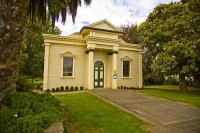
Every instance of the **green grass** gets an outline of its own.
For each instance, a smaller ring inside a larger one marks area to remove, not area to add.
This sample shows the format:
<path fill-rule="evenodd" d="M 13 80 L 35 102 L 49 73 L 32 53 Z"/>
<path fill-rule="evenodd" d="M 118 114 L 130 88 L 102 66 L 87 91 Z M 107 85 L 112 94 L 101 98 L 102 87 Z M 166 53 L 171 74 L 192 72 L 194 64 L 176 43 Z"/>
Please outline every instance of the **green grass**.
<path fill-rule="evenodd" d="M 200 89 L 196 89 L 192 87 L 188 87 L 188 92 L 184 93 L 185 92 L 180 92 L 178 88 L 180 87 L 178 86 L 161 85 L 154 85 L 150 86 L 146 86 L 145 85 L 144 90 L 138 90 L 136 91 L 145 94 L 149 96 L 152 96 L 161 98 L 176 102 L 184 103 L 200 108 Z"/>
<path fill-rule="evenodd" d="M 88 93 L 76 93 L 78 94 L 57 95 L 55 97 L 60 100 L 68 114 L 69 119 L 70 123 L 73 123 L 75 129 L 82 133 L 133 133 L 143 133 L 147 132 L 145 130 L 140 127 L 147 124 L 147 123 L 124 111 L 120 109 L 115 106 L 108 103 Z"/>

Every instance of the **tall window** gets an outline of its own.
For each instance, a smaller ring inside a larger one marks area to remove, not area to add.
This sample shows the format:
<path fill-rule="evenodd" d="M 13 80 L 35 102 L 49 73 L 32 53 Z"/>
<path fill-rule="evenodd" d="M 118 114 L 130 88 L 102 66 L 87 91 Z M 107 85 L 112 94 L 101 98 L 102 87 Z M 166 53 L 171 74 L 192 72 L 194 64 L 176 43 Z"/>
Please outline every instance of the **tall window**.
<path fill-rule="evenodd" d="M 123 77 L 130 77 L 130 61 L 123 61 Z"/>
<path fill-rule="evenodd" d="M 63 76 L 73 76 L 73 58 L 67 57 L 63 57 Z"/>

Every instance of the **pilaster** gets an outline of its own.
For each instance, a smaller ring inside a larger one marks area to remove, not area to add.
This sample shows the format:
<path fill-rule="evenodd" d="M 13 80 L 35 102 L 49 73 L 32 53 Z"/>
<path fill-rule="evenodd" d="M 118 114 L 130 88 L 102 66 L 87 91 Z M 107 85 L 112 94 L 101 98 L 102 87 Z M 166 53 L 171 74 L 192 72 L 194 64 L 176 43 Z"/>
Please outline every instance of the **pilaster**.
<path fill-rule="evenodd" d="M 50 43 L 45 43 L 45 52 L 44 63 L 44 67 L 43 82 L 43 90 L 47 90 L 48 86 L 48 75 L 49 61 L 49 51 Z"/>
<path fill-rule="evenodd" d="M 94 56 L 94 52 L 93 54 L 94 50 L 91 50 L 91 49 L 87 51 L 88 53 L 88 89 L 93 89 L 94 87 L 94 62 L 93 64 Z"/>
<path fill-rule="evenodd" d="M 143 86 L 143 78 L 142 65 L 142 56 L 143 52 L 139 52 L 139 88 L 142 88 Z"/>

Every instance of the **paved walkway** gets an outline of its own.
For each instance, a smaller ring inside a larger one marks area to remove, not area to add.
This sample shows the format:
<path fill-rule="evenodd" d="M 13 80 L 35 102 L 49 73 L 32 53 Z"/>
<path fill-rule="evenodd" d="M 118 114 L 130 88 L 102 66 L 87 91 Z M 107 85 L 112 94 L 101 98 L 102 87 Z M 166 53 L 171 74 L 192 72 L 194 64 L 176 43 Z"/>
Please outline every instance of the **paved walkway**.
<path fill-rule="evenodd" d="M 100 89 L 94 89 L 96 90 L 91 90 L 90 92 L 103 98 L 118 106 L 123 108 L 128 111 L 143 119 L 148 121 L 154 125 L 154 126 L 148 128 L 149 131 L 155 133 L 200 133 L 200 109 L 193 107 L 172 102 L 165 100 L 150 97 L 127 90 L 122 90 Z"/>

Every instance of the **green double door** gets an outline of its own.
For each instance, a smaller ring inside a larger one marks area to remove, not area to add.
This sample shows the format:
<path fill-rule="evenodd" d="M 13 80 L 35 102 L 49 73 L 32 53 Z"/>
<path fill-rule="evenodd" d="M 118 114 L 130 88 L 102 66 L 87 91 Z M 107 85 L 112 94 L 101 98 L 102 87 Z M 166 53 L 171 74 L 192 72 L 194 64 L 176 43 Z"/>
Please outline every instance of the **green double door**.
<path fill-rule="evenodd" d="M 94 88 L 103 88 L 104 86 L 104 65 L 102 61 L 96 61 L 94 65 Z"/>

